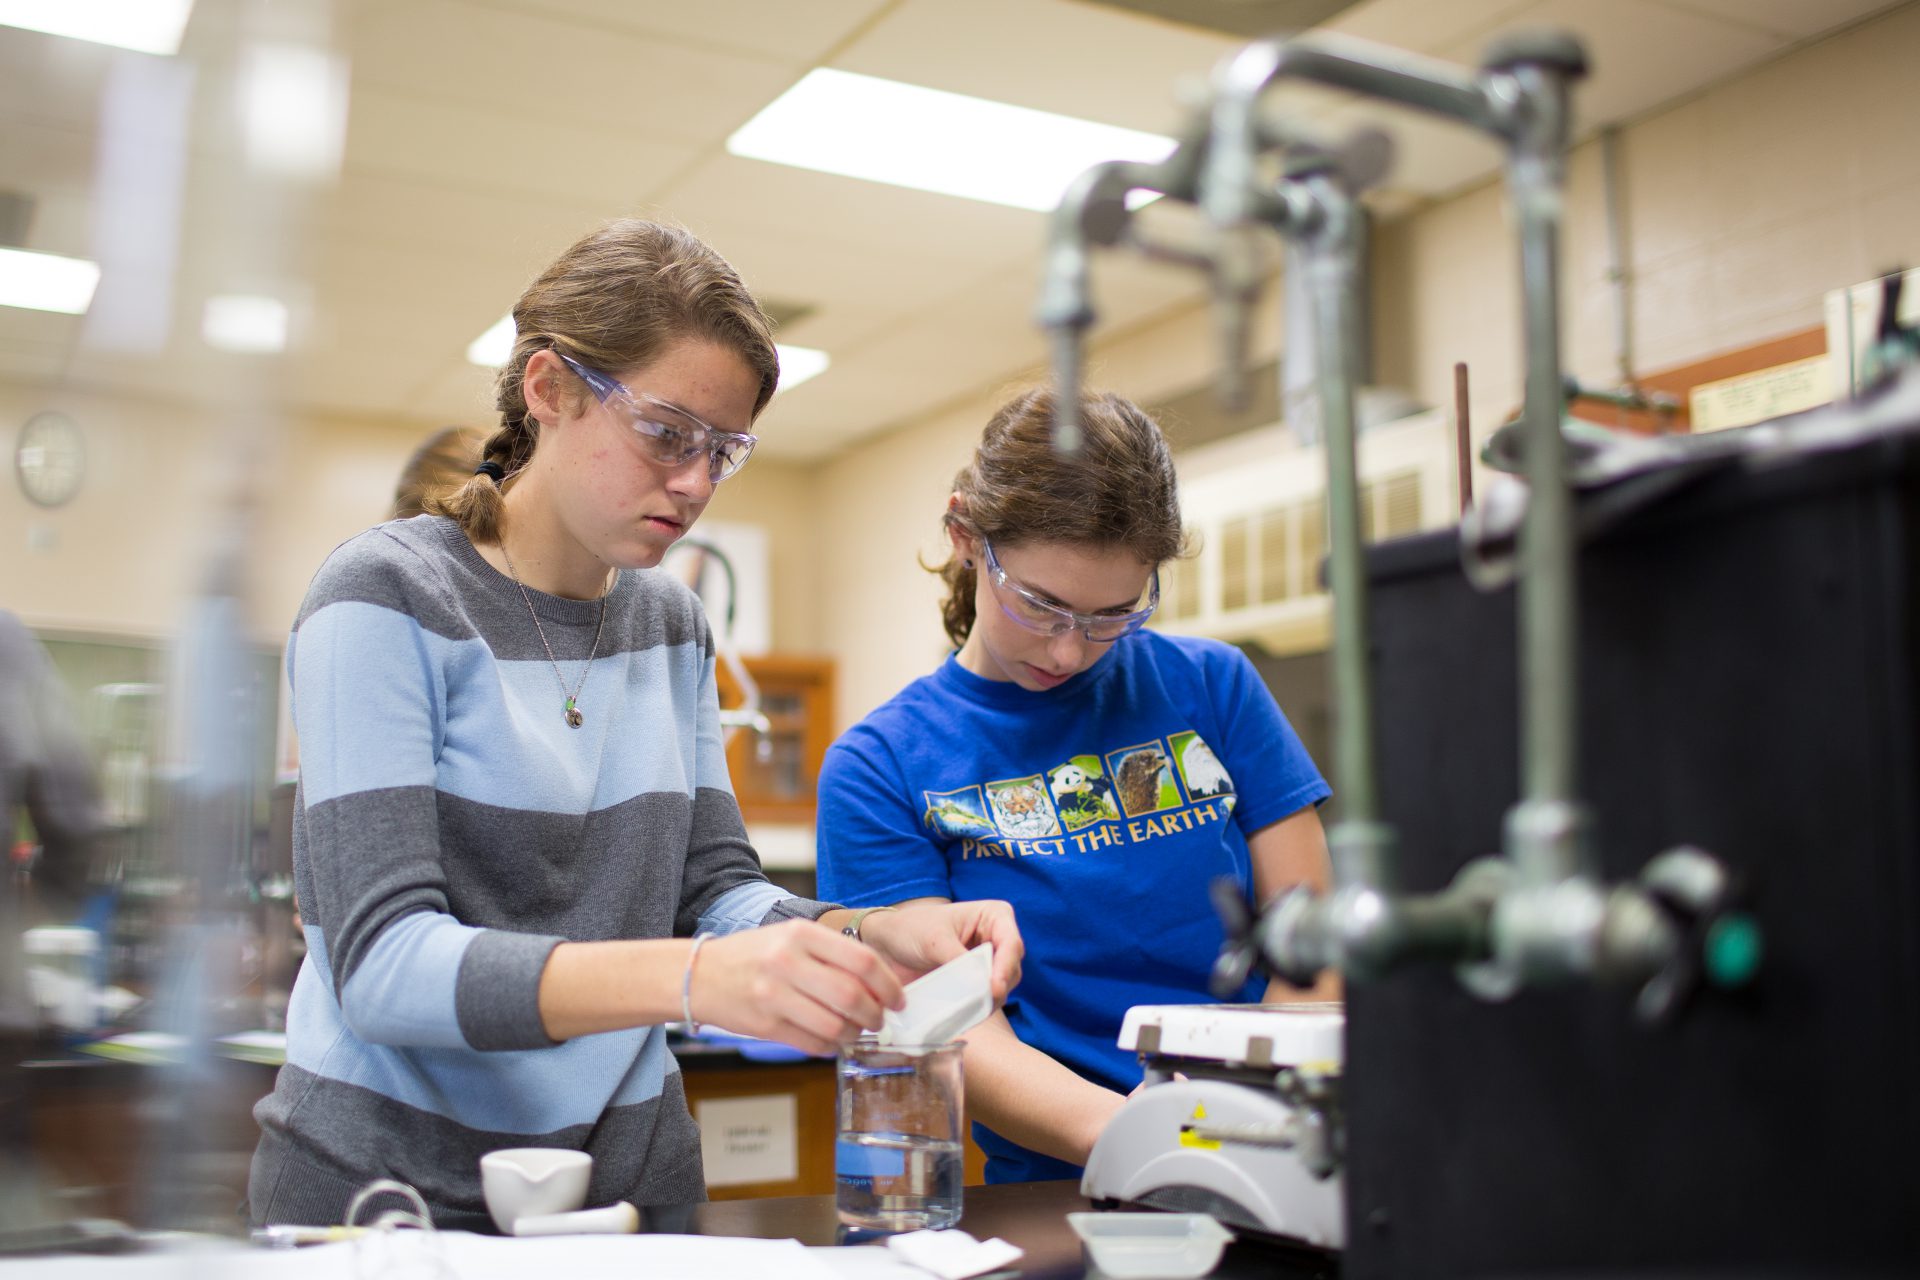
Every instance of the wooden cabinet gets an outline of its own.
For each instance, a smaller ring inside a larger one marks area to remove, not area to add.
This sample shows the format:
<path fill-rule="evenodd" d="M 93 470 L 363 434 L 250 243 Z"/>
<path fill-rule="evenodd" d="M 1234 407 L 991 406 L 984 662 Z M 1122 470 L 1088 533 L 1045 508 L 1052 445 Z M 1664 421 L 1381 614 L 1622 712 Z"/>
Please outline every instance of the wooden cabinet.
<path fill-rule="evenodd" d="M 730 773 L 743 816 L 748 823 L 812 823 L 815 816 L 816 790 L 822 758 L 833 739 L 834 668 L 831 659 L 772 655 L 743 659 L 743 664 L 758 689 L 764 730 L 744 726 L 732 732 L 727 747 Z M 739 682 L 722 662 L 717 673 L 722 709 L 739 709 L 743 699 Z"/>
<path fill-rule="evenodd" d="M 713 1199 L 741 1199 L 768 1196 L 831 1194 L 835 1188 L 835 1065 L 830 1059 L 783 1063 L 745 1063 L 734 1060 L 703 1059 L 699 1054 L 681 1056 L 682 1078 L 691 1112 L 700 1120 L 704 1103 L 727 1099 L 792 1096 L 796 1131 L 779 1139 L 794 1141 L 796 1164 L 795 1176 L 789 1180 L 726 1184 L 721 1169 L 709 1169 L 708 1195 Z"/>

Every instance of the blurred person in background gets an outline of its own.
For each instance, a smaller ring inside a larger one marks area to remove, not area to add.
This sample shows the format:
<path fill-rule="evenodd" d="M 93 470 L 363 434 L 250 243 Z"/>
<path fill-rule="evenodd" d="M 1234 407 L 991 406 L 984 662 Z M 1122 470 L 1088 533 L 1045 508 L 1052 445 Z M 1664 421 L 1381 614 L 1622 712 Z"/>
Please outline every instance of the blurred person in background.
<path fill-rule="evenodd" d="M 0 882 L 0 1228 L 31 1224 L 42 1216 L 34 1173 L 26 1076 L 20 1064 L 36 1050 L 40 1018 L 27 979 L 23 933 L 31 923 L 69 918 L 86 887 L 101 821 L 92 763 L 75 725 L 75 717 L 46 653 L 17 617 L 0 609 L 0 827 L 8 853 L 4 882 Z M 32 842 L 24 837 L 30 823 Z"/>
<path fill-rule="evenodd" d="M 475 469 L 482 459 L 484 432 L 460 424 L 442 428 L 427 438 L 408 459 L 396 484 L 390 519 L 406 519 L 425 513 L 430 497 L 459 489 L 475 474 Z"/>

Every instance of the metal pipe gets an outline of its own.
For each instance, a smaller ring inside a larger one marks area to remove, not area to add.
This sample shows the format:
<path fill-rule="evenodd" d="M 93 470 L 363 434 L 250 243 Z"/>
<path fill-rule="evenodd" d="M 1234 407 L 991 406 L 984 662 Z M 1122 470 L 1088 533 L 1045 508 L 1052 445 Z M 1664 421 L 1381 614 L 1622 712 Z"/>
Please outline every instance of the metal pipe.
<path fill-rule="evenodd" d="M 1097 318 L 1090 293 L 1091 246 L 1119 244 L 1130 220 L 1125 198 L 1136 189 L 1190 199 L 1207 146 L 1203 129 L 1183 139 L 1165 159 L 1154 164 L 1118 160 L 1092 166 L 1071 182 L 1052 218 L 1036 320 L 1049 336 L 1055 395 L 1052 441 L 1056 452 L 1069 457 L 1078 453 L 1082 444 L 1078 405 L 1084 366 L 1084 337 Z"/>
<path fill-rule="evenodd" d="M 1550 34 L 1510 37 L 1478 73 L 1330 35 L 1257 42 L 1230 58 L 1216 75 L 1211 139 L 1200 201 L 1213 224 L 1224 231 L 1251 218 L 1257 152 L 1262 142 L 1258 100 L 1280 78 L 1311 80 L 1460 120 L 1510 144 L 1509 176 L 1521 228 L 1527 367 L 1530 476 L 1533 482 L 1526 541 L 1529 578 L 1553 579 L 1530 583 L 1522 621 L 1525 778 L 1522 795 L 1530 801 L 1570 801 L 1572 794 L 1573 611 L 1571 501 L 1564 474 L 1557 308 L 1557 237 L 1567 135 L 1567 81 L 1585 71 L 1584 52 L 1570 37 Z M 1572 866 L 1563 850 L 1526 855 L 1539 868 Z"/>
<path fill-rule="evenodd" d="M 1500 133 L 1500 108 L 1472 75 L 1450 65 L 1339 36 L 1315 34 L 1296 38 L 1265 40 L 1249 45 L 1227 59 L 1215 75 L 1211 136 L 1201 201 L 1209 217 L 1219 228 L 1242 223 L 1251 218 L 1255 186 L 1255 161 L 1261 142 L 1257 101 L 1279 79 L 1303 79 L 1455 118 Z"/>
<path fill-rule="evenodd" d="M 1063 202 L 1053 221 L 1036 318 L 1049 337 L 1054 381 L 1053 443 L 1057 453 L 1077 454 L 1081 441 L 1078 405 L 1082 377 L 1083 339 L 1094 318 L 1088 280 L 1090 255 L 1081 225 L 1079 210 Z"/>
<path fill-rule="evenodd" d="M 1383 893 L 1364 883 L 1350 883 L 1323 897 L 1304 887 L 1291 891 L 1266 911 L 1254 926 L 1254 935 L 1272 970 L 1296 986 L 1310 984 L 1323 969 L 1334 968 L 1356 981 L 1378 979 L 1415 958 L 1470 965 L 1484 960 L 1491 952 L 1492 921 L 1500 880 L 1485 873 L 1487 860 L 1467 866 L 1443 892 L 1417 895 Z"/>
<path fill-rule="evenodd" d="M 1397 885 L 1392 832 L 1380 822 L 1368 650 L 1368 621 L 1360 520 L 1351 314 L 1356 286 L 1359 211 L 1351 190 L 1334 183 L 1324 163 L 1312 174 L 1297 169 L 1284 204 L 1309 203 L 1313 214 L 1274 224 L 1302 241 L 1314 308 L 1322 419 L 1328 466 L 1329 572 L 1333 613 L 1333 678 L 1336 713 L 1335 784 L 1342 798 L 1343 820 L 1329 835 L 1338 887 L 1391 894 Z M 1458 68 L 1336 37 L 1310 37 L 1256 42 L 1228 60 L 1216 75 L 1210 140 L 1199 201 L 1220 236 L 1232 236 L 1254 219 L 1259 195 L 1256 177 L 1258 151 L 1274 142 L 1274 122 L 1259 115 L 1258 100 L 1280 78 L 1308 79 L 1456 118 L 1501 133 L 1505 97 Z M 1321 909 L 1330 915 L 1364 905 L 1369 899 L 1336 896 Z M 1240 264 L 1228 262 L 1222 274 L 1230 278 Z M 1228 383 L 1237 371 L 1229 350 Z"/>
<path fill-rule="evenodd" d="M 1508 163 L 1509 188 L 1519 231 L 1527 364 L 1524 414 L 1529 494 L 1521 551 L 1523 571 L 1519 586 L 1523 796 L 1508 824 L 1511 854 L 1524 886 L 1551 883 L 1593 870 L 1584 835 L 1587 825 L 1576 804 L 1577 614 L 1574 514 L 1563 430 L 1564 390 L 1559 361 L 1558 242 L 1568 129 L 1567 76 L 1553 70 L 1523 63 L 1509 72 L 1528 105 Z"/>
<path fill-rule="evenodd" d="M 1310 202 L 1310 219 L 1292 219 L 1304 225 L 1302 261 L 1316 318 L 1321 414 L 1324 429 L 1329 515 L 1329 573 L 1333 618 L 1333 686 L 1335 709 L 1335 782 L 1344 820 L 1364 827 L 1378 823 L 1379 813 L 1371 683 L 1367 667 L 1368 616 L 1362 542 L 1355 411 L 1355 374 L 1350 346 L 1344 341 L 1353 297 L 1358 239 L 1354 200 L 1321 171 L 1295 180 Z"/>
<path fill-rule="evenodd" d="M 1366 626 L 1345 308 L 1352 284 L 1322 225 L 1313 266 L 1328 447 L 1331 569 L 1335 615 L 1334 689 L 1343 731 L 1336 745 L 1337 779 L 1351 818 L 1330 832 L 1337 887 L 1331 898 L 1293 897 L 1259 924 L 1263 950 L 1294 977 L 1334 963 L 1356 978 L 1378 973 L 1407 956 L 1426 952 L 1472 962 L 1497 951 L 1496 968 L 1532 976 L 1594 970 L 1605 911 L 1589 911 L 1587 816 L 1574 801 L 1576 657 L 1572 498 L 1567 484 L 1559 353 L 1557 255 L 1568 126 L 1567 83 L 1585 72 L 1584 51 L 1571 37 L 1551 34 L 1508 38 L 1477 74 L 1331 36 L 1260 42 L 1232 57 L 1216 75 L 1210 141 L 1200 201 L 1217 232 L 1231 234 L 1255 218 L 1257 154 L 1266 142 L 1256 104 L 1279 78 L 1307 79 L 1457 119 L 1507 143 L 1509 183 L 1520 231 L 1527 375 L 1525 418 L 1531 499 L 1523 538 L 1525 565 L 1521 605 L 1523 797 L 1508 814 L 1506 850 L 1512 876 L 1464 872 L 1447 894 L 1408 898 L 1395 893 L 1391 832 L 1380 823 L 1371 746 L 1371 689 L 1366 664 Z M 1483 991 L 1504 984 L 1502 973 L 1477 978 Z"/>
<path fill-rule="evenodd" d="M 1257 104 L 1265 90 L 1282 77 L 1311 80 L 1457 119 L 1509 144 L 1509 182 L 1520 228 L 1527 356 L 1526 402 L 1530 497 L 1525 537 L 1521 629 L 1524 775 L 1521 806 L 1566 805 L 1573 803 L 1575 661 L 1572 502 L 1565 475 L 1557 304 L 1558 230 L 1568 129 L 1567 84 L 1585 71 L 1584 51 L 1570 36 L 1526 34 L 1504 40 L 1478 74 L 1334 36 L 1258 42 L 1229 59 L 1218 75 L 1202 203 L 1217 228 L 1239 225 L 1249 218 L 1260 129 Z M 1574 843 L 1523 837 L 1508 848 L 1528 884 L 1557 879 L 1581 869 L 1584 859 Z M 1580 830 L 1580 821 L 1508 823 L 1516 835 Z"/>

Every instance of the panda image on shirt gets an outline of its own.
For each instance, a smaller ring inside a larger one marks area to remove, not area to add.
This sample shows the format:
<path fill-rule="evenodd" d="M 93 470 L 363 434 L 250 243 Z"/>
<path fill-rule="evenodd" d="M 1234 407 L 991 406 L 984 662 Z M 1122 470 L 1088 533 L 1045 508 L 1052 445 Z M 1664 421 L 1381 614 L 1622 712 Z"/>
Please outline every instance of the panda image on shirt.
<path fill-rule="evenodd" d="M 1103 775 L 1091 757 L 1078 757 L 1047 772 L 1048 787 L 1061 821 L 1068 830 L 1079 830 L 1098 821 L 1116 821 L 1119 815 L 1114 802 L 1111 782 Z"/>

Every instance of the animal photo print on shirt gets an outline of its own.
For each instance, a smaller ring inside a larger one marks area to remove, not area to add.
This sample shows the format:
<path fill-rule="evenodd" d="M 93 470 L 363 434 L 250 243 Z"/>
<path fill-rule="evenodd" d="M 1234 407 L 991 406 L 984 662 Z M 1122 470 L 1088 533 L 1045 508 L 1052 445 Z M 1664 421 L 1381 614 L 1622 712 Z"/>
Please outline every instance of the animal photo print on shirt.
<path fill-rule="evenodd" d="M 1137 843 L 1227 818 L 1237 798 L 1231 778 L 1207 742 L 1189 729 L 1158 739 L 1096 753 L 1077 754 L 1042 773 L 982 782 L 945 791 L 924 791 L 923 824 L 937 836 L 962 842 L 962 858 L 1088 852 L 1123 843 Z"/>

